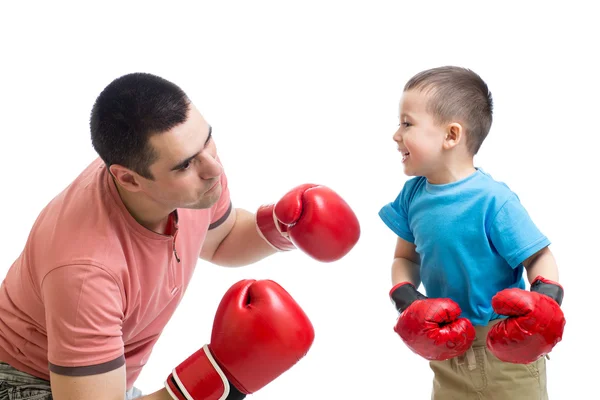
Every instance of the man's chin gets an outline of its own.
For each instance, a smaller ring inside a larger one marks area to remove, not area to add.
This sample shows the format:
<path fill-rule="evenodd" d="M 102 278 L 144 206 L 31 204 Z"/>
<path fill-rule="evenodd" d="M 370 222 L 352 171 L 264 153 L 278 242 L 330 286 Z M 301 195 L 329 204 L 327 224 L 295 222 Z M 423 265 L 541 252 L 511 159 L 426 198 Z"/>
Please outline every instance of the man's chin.
<path fill-rule="evenodd" d="M 195 209 L 206 209 L 210 208 L 215 205 L 218 201 L 220 197 L 221 193 L 221 189 L 219 186 L 213 193 L 207 194 L 203 194 L 197 202 L 190 205 L 184 208 Z"/>

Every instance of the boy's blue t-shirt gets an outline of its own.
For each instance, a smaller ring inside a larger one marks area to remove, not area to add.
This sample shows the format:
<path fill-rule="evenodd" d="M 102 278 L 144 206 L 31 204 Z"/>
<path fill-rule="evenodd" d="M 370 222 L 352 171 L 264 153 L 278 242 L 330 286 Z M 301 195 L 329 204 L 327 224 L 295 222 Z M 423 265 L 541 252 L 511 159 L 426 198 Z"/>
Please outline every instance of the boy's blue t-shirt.
<path fill-rule="evenodd" d="M 489 321 L 501 317 L 492 310 L 491 299 L 496 293 L 505 288 L 525 288 L 522 262 L 551 243 L 548 238 L 540 232 L 515 194 L 503 183 L 494 180 L 489 174 L 478 168 L 473 174 L 457 182 L 439 185 L 430 184 L 424 177 L 415 177 L 407 181 L 396 199 L 382 208 L 379 214 L 384 223 L 401 238 L 416 245 L 416 250 L 421 259 L 420 276 L 427 296 L 434 298 L 450 298 L 457 302 L 462 310 L 461 316 L 467 318 L 475 325 L 487 325 Z"/>

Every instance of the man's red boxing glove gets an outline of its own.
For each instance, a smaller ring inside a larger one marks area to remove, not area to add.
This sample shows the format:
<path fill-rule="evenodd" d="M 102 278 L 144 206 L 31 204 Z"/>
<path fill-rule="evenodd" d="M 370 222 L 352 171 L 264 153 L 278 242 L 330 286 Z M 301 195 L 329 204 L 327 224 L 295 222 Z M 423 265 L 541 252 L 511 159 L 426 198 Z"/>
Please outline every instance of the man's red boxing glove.
<path fill-rule="evenodd" d="M 394 330 L 412 351 L 428 360 L 435 360 L 439 361 L 449 359 L 460 355 L 467 351 L 475 339 L 475 329 L 467 318 L 459 318 L 461 310 L 457 303 L 448 298 L 428 298 L 416 290 L 415 286 L 408 282 L 403 282 L 394 286 L 390 292 L 390 297 L 400 314 L 397 320 Z"/>
<path fill-rule="evenodd" d="M 487 348 L 500 360 L 513 363 L 528 364 L 549 353 L 561 339 L 566 321 L 560 306 L 562 302 L 564 291 L 561 285 L 539 276 L 532 282 L 530 291 L 514 288 L 506 289 L 497 293 L 492 299 L 492 306 L 496 313 L 509 317 L 502 320 L 492 327 L 487 336 Z"/>
<path fill-rule="evenodd" d="M 335 192 L 326 186 L 311 184 L 304 184 L 292 189 L 275 204 L 266 204 L 259 207 L 256 214 L 257 229 L 263 238 L 280 252 L 298 248 L 318 261 L 327 262 L 335 261 L 343 257 L 354 247 L 360 236 L 360 226 L 357 218 L 351 207 Z"/>
<path fill-rule="evenodd" d="M 289 369 L 307 354 L 314 340 L 314 331 L 311 322 L 297 303 L 281 286 L 271 280 L 242 280 L 231 287 L 224 296 L 216 312 L 210 343 L 195 353 L 174 369 L 165 382 L 166 389 L 175 400 L 239 400 L 259 390 Z"/>

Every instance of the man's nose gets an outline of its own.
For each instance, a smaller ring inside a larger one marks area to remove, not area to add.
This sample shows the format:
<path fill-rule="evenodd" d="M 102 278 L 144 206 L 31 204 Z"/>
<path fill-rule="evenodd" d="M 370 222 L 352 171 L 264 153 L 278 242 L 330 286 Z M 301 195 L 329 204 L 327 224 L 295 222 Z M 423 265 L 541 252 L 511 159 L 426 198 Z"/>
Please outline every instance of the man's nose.
<path fill-rule="evenodd" d="M 222 165 L 218 162 L 216 158 L 208 154 L 204 155 L 199 155 L 200 159 L 200 167 L 199 176 L 203 179 L 207 180 L 212 179 L 218 177 L 222 174 L 223 170 Z"/>

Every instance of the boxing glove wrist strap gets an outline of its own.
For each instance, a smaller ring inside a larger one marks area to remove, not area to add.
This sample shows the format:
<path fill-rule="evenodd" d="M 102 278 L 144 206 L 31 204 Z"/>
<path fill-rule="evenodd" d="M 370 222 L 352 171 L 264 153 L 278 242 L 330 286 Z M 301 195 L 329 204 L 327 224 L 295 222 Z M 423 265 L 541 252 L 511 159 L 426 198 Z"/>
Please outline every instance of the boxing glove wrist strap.
<path fill-rule="evenodd" d="M 263 205 L 258 208 L 256 215 L 256 221 L 257 231 L 263 239 L 278 251 L 287 251 L 295 249 L 296 247 L 289 239 L 284 227 L 281 226 L 274 215 L 274 204 L 270 204 L 266 205 Z"/>
<path fill-rule="evenodd" d="M 401 313 L 411 305 L 414 301 L 422 299 L 426 299 L 427 297 L 417 291 L 417 290 L 413 284 L 409 282 L 401 282 L 394 286 L 390 291 L 390 298 L 392 302 L 395 306 L 397 310 Z"/>
<path fill-rule="evenodd" d="M 173 399 L 178 400 L 240 400 L 244 399 L 246 395 L 240 392 L 235 386 L 230 383 L 222 370 L 215 360 L 211 353 L 209 346 L 205 345 L 202 349 L 199 350 L 174 369 L 165 382 L 165 387 Z"/>
<path fill-rule="evenodd" d="M 531 285 L 530 291 L 535 292 L 546 295 L 553 299 L 561 306 L 564 294 L 564 291 L 561 285 L 556 282 L 546 279 L 541 276 L 537 276 Z"/>

